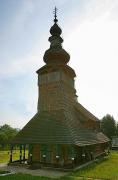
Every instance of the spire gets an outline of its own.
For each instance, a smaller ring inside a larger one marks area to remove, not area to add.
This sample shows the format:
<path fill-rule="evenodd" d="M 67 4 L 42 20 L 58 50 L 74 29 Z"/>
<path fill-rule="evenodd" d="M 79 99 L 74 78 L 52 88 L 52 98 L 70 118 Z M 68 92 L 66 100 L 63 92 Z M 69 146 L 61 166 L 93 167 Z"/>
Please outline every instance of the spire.
<path fill-rule="evenodd" d="M 55 5 L 54 14 L 54 22 L 57 23 L 58 22 L 57 15 L 57 10 L 58 10 Z"/>
<path fill-rule="evenodd" d="M 48 63 L 57 62 L 62 64 L 63 63 L 67 63 L 69 61 L 70 57 L 69 55 L 62 47 L 63 40 L 61 36 L 60 36 L 62 32 L 62 31 L 58 24 L 56 23 L 58 22 L 57 15 L 57 9 L 56 6 L 53 12 L 54 16 L 54 23 L 52 27 L 50 29 L 50 33 L 51 35 L 48 40 L 49 40 L 50 44 L 50 48 L 45 52 L 44 57 L 44 62 Z M 54 62 L 53 60 L 51 59 L 54 59 Z"/>
<path fill-rule="evenodd" d="M 57 21 L 58 23 L 57 14 L 57 10 L 56 5 L 53 12 L 54 16 L 54 25 L 51 27 L 50 32 L 52 36 L 56 36 L 54 35 L 59 36 L 60 36 L 62 32 L 61 28 L 58 26 Z M 50 40 L 49 39 L 49 41 L 50 41 Z M 63 40 L 62 41 L 63 43 Z"/>

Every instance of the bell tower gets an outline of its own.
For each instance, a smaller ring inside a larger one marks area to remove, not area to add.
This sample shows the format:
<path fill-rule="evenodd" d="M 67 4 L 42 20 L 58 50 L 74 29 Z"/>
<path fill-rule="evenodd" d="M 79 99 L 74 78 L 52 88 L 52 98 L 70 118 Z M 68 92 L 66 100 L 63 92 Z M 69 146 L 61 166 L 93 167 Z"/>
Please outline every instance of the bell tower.
<path fill-rule="evenodd" d="M 62 31 L 58 24 L 57 14 L 57 10 L 55 6 L 54 17 L 54 23 L 52 27 L 50 28 L 50 32 L 51 36 L 49 37 L 50 47 L 49 49 L 45 51 L 43 59 L 46 64 L 41 68 L 37 71 L 38 75 L 39 99 L 38 97 L 38 111 L 51 111 L 55 110 L 71 108 L 73 105 L 77 100 L 76 91 L 74 87 L 74 79 L 76 75 L 74 71 L 71 67 L 67 65 L 70 59 L 70 55 L 64 50 L 62 46 L 63 40 L 61 36 Z"/>

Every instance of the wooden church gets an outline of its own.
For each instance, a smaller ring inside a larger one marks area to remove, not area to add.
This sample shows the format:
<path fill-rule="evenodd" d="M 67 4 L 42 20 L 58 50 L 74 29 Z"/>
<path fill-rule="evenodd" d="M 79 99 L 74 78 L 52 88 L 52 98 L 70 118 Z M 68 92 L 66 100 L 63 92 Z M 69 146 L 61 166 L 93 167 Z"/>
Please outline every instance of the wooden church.
<path fill-rule="evenodd" d="M 39 98 L 38 99 L 38 108 L 37 112 L 34 116 L 25 126 L 11 142 L 11 146 L 10 163 L 13 163 L 12 154 L 15 146 L 20 147 L 19 163 L 23 163 L 24 162 L 33 165 L 45 166 L 63 168 L 71 168 L 79 165 L 100 156 L 105 155 L 105 152 L 109 145 L 109 140 L 100 130 L 100 120 L 97 118 L 80 104 L 77 99 L 76 91 L 74 83 L 74 79 L 76 76 L 75 72 L 68 64 L 70 59 L 70 55 L 64 50 L 62 46 L 63 40 L 61 36 L 62 31 L 58 24 L 56 13 L 56 8 L 55 10 L 54 21 L 54 25 L 51 27 L 50 32 L 51 36 L 49 37 L 50 47 L 47 51 L 46 49 L 43 59 L 46 64 L 37 71 L 38 77 Z M 25 157 L 25 151 L 28 150 L 28 158 Z"/>

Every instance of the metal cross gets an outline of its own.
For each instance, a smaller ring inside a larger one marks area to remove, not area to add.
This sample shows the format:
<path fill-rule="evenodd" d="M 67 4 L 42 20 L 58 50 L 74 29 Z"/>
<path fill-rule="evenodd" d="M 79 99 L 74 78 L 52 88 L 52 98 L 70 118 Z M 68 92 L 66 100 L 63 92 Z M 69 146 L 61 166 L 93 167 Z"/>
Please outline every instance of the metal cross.
<path fill-rule="evenodd" d="M 55 5 L 55 8 L 53 12 L 54 14 L 54 22 L 56 23 L 58 21 L 57 18 L 57 10 L 58 10 Z"/>

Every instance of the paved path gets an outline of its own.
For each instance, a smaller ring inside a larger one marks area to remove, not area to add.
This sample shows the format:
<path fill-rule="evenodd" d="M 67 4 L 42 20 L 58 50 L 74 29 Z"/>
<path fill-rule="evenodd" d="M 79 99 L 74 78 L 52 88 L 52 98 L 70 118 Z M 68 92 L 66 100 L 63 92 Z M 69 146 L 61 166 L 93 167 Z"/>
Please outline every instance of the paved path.
<path fill-rule="evenodd" d="M 30 174 L 34 176 L 42 176 L 54 178 L 58 178 L 64 176 L 68 174 L 68 172 L 64 172 L 55 170 L 47 169 L 42 169 L 32 170 L 25 167 L 19 166 L 7 166 L 7 164 L 0 164 L 0 170 L 5 170 L 13 172 L 18 173 Z"/>

